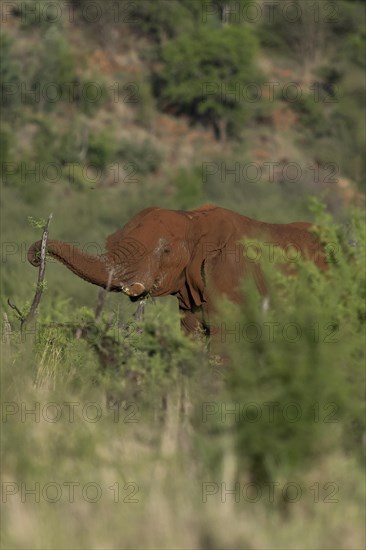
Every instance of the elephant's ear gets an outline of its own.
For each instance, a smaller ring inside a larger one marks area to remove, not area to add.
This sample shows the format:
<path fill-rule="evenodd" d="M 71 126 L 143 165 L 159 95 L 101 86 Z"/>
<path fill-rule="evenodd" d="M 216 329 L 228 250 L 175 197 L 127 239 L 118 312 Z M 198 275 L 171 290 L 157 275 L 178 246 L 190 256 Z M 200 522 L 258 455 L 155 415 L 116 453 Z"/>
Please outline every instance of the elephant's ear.
<path fill-rule="evenodd" d="M 140 222 L 144 219 L 146 215 L 155 210 L 161 210 L 157 207 L 148 207 L 137 214 L 128 222 L 120 229 L 115 232 L 107 237 L 106 243 L 106 247 L 107 251 L 113 251 L 116 246 L 118 246 L 119 241 L 125 237 L 128 233 L 137 227 Z"/>
<path fill-rule="evenodd" d="M 188 288 L 193 301 L 197 307 L 201 305 L 207 300 L 205 273 L 214 259 L 228 244 L 234 233 L 234 225 L 227 213 L 227 211 L 223 209 L 212 206 L 213 208 L 192 211 L 192 216 L 188 240 L 191 253 L 191 260 L 186 269 L 186 279 Z"/>

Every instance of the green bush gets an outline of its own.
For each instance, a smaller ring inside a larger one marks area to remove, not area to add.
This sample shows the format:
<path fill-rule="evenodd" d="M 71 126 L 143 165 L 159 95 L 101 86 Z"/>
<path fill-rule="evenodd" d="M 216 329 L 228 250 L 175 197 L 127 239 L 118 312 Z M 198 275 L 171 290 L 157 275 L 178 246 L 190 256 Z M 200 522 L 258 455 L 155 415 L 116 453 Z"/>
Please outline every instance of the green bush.
<path fill-rule="evenodd" d="M 267 3 L 263 7 L 264 12 L 258 32 L 263 45 L 269 48 L 273 48 L 284 53 L 302 64 L 311 63 L 318 57 L 323 50 L 327 41 L 331 35 L 332 29 L 334 25 L 334 21 L 331 16 L 323 7 L 321 3 L 312 4 L 304 0 L 296 0 L 288 5 Z"/>
<path fill-rule="evenodd" d="M 336 228 L 328 217 L 323 214 L 317 217 L 323 227 L 322 236 L 331 264 L 328 273 L 320 273 L 311 261 L 296 264 L 299 271 L 297 277 L 284 277 L 264 253 L 267 248 L 261 247 L 266 266 L 266 277 L 269 282 L 270 307 L 268 311 L 264 310 L 253 283 L 244 283 L 245 308 L 227 304 L 222 308 L 226 312 L 224 330 L 237 332 L 236 341 L 232 333 L 223 337 L 225 349 L 233 362 L 227 377 L 227 408 L 233 410 L 236 405 L 240 407 L 240 419 L 230 415 L 226 427 L 235 439 L 239 469 L 250 469 L 255 479 L 275 481 L 281 474 L 294 475 L 313 462 L 341 447 L 361 459 L 361 442 L 364 431 L 363 370 L 364 352 L 363 335 L 366 319 L 363 263 L 365 259 L 365 225 L 359 214 L 355 216 L 348 233 Z"/>
<path fill-rule="evenodd" d="M 113 161 L 116 153 L 116 144 L 111 132 L 105 131 L 98 133 L 92 133 L 89 138 L 88 142 L 87 151 L 87 160 L 101 170 L 105 170 L 109 164 Z"/>
<path fill-rule="evenodd" d="M 330 132 L 329 124 L 323 110 L 323 108 L 320 102 L 316 101 L 313 94 L 308 94 L 298 99 L 291 104 L 292 108 L 298 113 L 300 123 L 307 128 L 310 129 L 312 134 L 316 137 L 320 137 Z"/>
<path fill-rule="evenodd" d="M 200 10 L 204 0 L 163 0 L 159 2 L 152 2 L 148 0 L 142 0 L 130 5 L 129 14 L 129 19 L 131 27 L 147 35 L 158 43 L 164 43 L 165 41 L 185 32 L 190 32 L 197 26 L 201 15 Z"/>
<path fill-rule="evenodd" d="M 148 139 L 146 139 L 141 143 L 137 143 L 125 140 L 118 144 L 117 157 L 124 163 L 132 178 L 135 173 L 143 175 L 146 175 L 157 170 L 160 165 L 162 158 L 160 153 Z"/>
<path fill-rule="evenodd" d="M 243 123 L 249 109 L 245 100 L 245 87 L 250 83 L 258 80 L 258 73 L 254 67 L 254 57 L 257 50 L 257 39 L 248 27 L 228 26 L 217 30 L 202 28 L 195 34 L 194 39 L 188 33 L 169 42 L 164 46 L 162 56 L 164 64 L 155 87 L 162 108 L 169 109 L 181 114 L 187 114 L 195 120 L 201 120 L 212 126 L 219 137 L 224 137 L 230 124 Z"/>
<path fill-rule="evenodd" d="M 359 1 L 352 2 L 342 0 L 329 4 L 319 2 L 313 4 L 305 0 L 296 0 L 288 4 L 265 3 L 263 7 L 263 16 L 258 27 L 258 35 L 262 44 L 266 47 L 281 52 L 302 64 L 317 63 L 325 53 L 331 53 L 333 59 L 341 57 L 351 42 L 354 46 L 354 53 L 357 59 L 361 53 L 360 44 L 356 36 L 361 36 L 365 20 L 364 9 Z M 337 40 L 338 48 L 328 49 L 328 45 Z"/>

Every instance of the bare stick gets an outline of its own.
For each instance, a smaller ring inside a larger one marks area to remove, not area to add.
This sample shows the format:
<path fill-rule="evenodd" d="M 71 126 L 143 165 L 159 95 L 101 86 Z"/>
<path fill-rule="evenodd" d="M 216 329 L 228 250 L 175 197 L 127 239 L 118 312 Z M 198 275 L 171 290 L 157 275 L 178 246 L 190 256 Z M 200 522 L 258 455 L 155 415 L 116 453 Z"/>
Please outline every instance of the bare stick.
<path fill-rule="evenodd" d="M 139 303 L 138 307 L 133 316 L 136 321 L 143 321 L 144 317 L 145 309 L 145 300 L 141 300 Z"/>
<path fill-rule="evenodd" d="M 15 310 L 20 320 L 23 321 L 24 317 L 23 313 L 19 310 L 19 308 L 8 299 L 7 302 L 10 307 L 14 310 Z"/>
<path fill-rule="evenodd" d="M 40 265 L 38 274 L 38 278 L 36 290 L 30 310 L 28 314 L 21 322 L 21 330 L 36 316 L 39 304 L 42 296 L 43 290 L 43 283 L 45 274 L 46 258 L 46 247 L 48 236 L 48 230 L 50 222 L 52 218 L 53 214 L 51 213 L 45 226 L 43 231 L 41 247 Z"/>
<path fill-rule="evenodd" d="M 101 314 L 105 304 L 107 294 L 110 290 L 112 282 L 113 275 L 114 273 L 114 269 L 110 269 L 109 272 L 108 280 L 106 289 L 102 289 L 99 291 L 96 308 L 95 311 L 95 321 L 98 322 L 101 316 Z"/>

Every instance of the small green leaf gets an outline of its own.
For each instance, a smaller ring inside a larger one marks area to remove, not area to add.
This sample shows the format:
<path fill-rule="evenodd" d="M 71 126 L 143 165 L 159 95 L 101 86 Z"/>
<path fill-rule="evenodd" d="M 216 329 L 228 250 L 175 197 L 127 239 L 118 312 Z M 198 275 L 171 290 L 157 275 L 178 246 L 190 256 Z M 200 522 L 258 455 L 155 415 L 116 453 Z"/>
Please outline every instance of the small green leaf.
<path fill-rule="evenodd" d="M 37 229 L 41 229 L 43 230 L 45 228 L 47 223 L 45 219 L 43 218 L 39 218 L 37 219 L 32 216 L 28 216 L 28 220 L 31 226 Z"/>

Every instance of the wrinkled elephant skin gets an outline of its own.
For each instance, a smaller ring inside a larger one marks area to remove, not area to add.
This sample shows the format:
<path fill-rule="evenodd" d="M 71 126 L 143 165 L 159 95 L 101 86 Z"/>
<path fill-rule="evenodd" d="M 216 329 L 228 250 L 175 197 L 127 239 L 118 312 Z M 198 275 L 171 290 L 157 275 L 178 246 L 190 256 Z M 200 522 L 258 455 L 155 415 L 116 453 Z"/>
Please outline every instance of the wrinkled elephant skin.
<path fill-rule="evenodd" d="M 266 244 L 265 251 L 269 251 L 271 245 L 288 250 L 291 245 L 304 257 L 311 258 L 320 269 L 326 269 L 325 255 L 311 230 L 311 223 L 297 222 L 286 224 L 270 224 L 251 219 L 229 210 L 211 205 L 205 205 L 195 210 L 185 211 L 166 210 L 155 207 L 147 208 L 136 215 L 122 228 L 107 238 L 105 252 L 97 256 L 92 256 L 71 245 L 61 241 L 49 240 L 47 246 L 48 253 L 66 265 L 66 267 L 85 280 L 105 288 L 109 286 L 110 290 L 123 292 L 134 301 L 148 295 L 155 296 L 173 295 L 177 297 L 182 318 L 181 324 L 186 333 L 194 333 L 198 329 L 210 335 L 210 318 L 214 311 L 214 298 L 225 295 L 231 300 L 238 303 L 244 300 L 239 288 L 240 280 L 245 277 L 253 277 L 259 292 L 264 296 L 267 290 L 259 262 L 250 261 L 245 257 L 243 239 L 260 240 Z M 28 259 L 32 265 L 39 266 L 39 241 L 31 246 L 28 252 Z"/>

